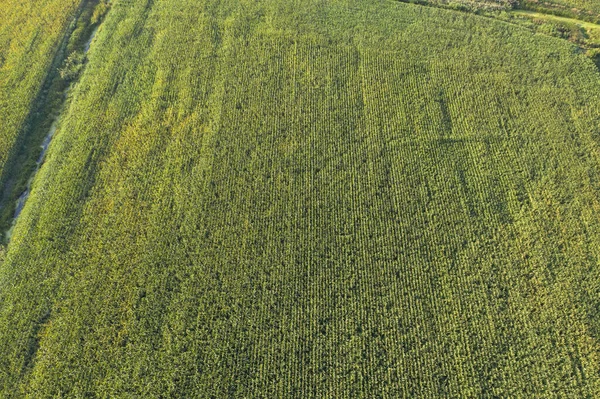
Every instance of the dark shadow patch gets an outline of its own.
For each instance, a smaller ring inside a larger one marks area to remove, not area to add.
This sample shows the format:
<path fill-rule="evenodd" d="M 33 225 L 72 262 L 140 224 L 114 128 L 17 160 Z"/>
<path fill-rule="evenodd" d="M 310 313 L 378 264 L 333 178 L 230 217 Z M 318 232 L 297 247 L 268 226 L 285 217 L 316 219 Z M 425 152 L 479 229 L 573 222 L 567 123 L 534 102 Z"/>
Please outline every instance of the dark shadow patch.
<path fill-rule="evenodd" d="M 452 134 L 453 130 L 453 124 L 451 114 L 447 104 L 448 104 L 448 100 L 444 90 L 442 88 L 436 96 L 435 101 L 439 106 L 441 112 L 442 118 L 441 122 L 442 122 L 443 131 L 440 134 L 440 140 L 451 140 L 447 137 Z"/>
<path fill-rule="evenodd" d="M 40 335 L 41 331 L 45 328 L 50 318 L 51 312 L 49 308 L 38 320 L 35 324 L 31 332 L 26 348 L 22 370 L 21 374 L 25 374 L 26 371 L 33 367 L 34 361 L 40 346 Z"/>

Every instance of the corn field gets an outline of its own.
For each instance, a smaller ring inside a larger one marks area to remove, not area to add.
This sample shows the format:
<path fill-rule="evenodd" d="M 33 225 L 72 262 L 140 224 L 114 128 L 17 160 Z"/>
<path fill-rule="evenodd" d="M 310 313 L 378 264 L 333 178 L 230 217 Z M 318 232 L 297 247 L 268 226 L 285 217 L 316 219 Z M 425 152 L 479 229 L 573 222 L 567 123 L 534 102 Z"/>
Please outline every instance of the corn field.
<path fill-rule="evenodd" d="M 205 397 L 324 398 L 475 397 L 597 397 L 600 393 L 600 268 L 600 151 L 600 76 L 592 62 L 565 41 L 532 33 L 517 26 L 462 13 L 388 1 L 115 0 L 88 55 L 87 64 L 75 88 L 0 267 L 0 397 Z"/>

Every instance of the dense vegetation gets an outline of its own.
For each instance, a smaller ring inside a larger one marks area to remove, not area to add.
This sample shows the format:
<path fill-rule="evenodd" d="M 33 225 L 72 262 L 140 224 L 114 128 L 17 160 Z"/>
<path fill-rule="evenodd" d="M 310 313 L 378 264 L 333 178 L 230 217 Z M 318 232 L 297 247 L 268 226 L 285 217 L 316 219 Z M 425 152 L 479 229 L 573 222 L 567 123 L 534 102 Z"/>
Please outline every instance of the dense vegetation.
<path fill-rule="evenodd" d="M 600 23 L 600 2 L 596 0 L 398 0 L 405 2 L 437 6 L 464 11 L 470 11 L 478 13 L 496 12 L 498 11 L 516 9 L 522 9 L 538 11 L 544 13 L 569 17 L 592 22 Z"/>
<path fill-rule="evenodd" d="M 590 8 L 575 8 L 581 4 L 576 0 L 539 1 L 535 0 L 404 0 L 398 0 L 405 2 L 449 9 L 478 14 L 497 19 L 525 27 L 535 32 L 568 40 L 577 45 L 600 69 L 600 2 L 589 2 Z"/>
<path fill-rule="evenodd" d="M 25 139 L 24 132 L 29 128 L 28 124 L 35 118 L 36 107 L 35 102 L 41 95 L 42 87 L 51 70 L 57 50 L 71 21 L 77 12 L 80 0 L 42 0 L 38 1 L 0 0 L 0 189 L 7 181 L 7 167 L 13 161 Z"/>
<path fill-rule="evenodd" d="M 533 10 L 576 18 L 598 23 L 600 23 L 600 1 L 596 0 L 521 0 L 521 6 L 528 9 Z"/>
<path fill-rule="evenodd" d="M 600 268 L 600 145 L 600 77 L 594 65 L 569 43 L 502 22 L 439 9 L 385 1 L 123 0 L 114 2 L 71 99 L 0 268 L 0 397 L 33 397 L 597 397 L 600 393 Z"/>
<path fill-rule="evenodd" d="M 398 0 L 400 1 L 409 3 L 440 7 L 450 9 L 469 12 L 482 13 L 496 12 L 506 10 L 510 10 L 520 5 L 519 0 Z"/>
<path fill-rule="evenodd" d="M 17 198 L 25 191 L 41 151 L 40 146 L 63 107 L 69 85 L 76 80 L 85 63 L 84 48 L 93 30 L 97 28 L 108 8 L 107 0 L 86 0 L 60 4 L 27 2 L 13 6 L 0 4 L 0 11 L 5 9 L 12 17 L 0 22 L 5 42 L 4 51 L 11 60 L 0 72 L 0 103 L 4 112 L 0 121 L 0 169 L 0 232 L 5 233 L 10 226 L 14 215 Z"/>

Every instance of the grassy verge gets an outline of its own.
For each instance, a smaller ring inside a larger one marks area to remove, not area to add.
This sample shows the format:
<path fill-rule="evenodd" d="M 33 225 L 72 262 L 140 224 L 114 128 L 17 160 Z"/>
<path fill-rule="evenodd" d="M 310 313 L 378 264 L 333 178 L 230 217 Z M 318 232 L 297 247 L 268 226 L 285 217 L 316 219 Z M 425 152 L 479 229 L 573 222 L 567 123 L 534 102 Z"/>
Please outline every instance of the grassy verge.
<path fill-rule="evenodd" d="M 556 21 L 575 24 L 580 26 L 586 29 L 593 30 L 600 30 L 600 24 L 596 23 L 588 22 L 587 21 L 573 18 L 558 16 L 556 15 L 526 10 L 516 10 L 512 12 L 518 15 L 523 15 L 546 20 Z"/>
<path fill-rule="evenodd" d="M 552 2 L 535 1 L 527 0 L 522 0 L 519 5 L 519 9 L 537 12 L 546 15 L 551 15 L 559 17 L 569 18 L 592 23 L 600 24 L 600 14 L 593 11 L 585 10 L 574 6 L 570 7 Z"/>

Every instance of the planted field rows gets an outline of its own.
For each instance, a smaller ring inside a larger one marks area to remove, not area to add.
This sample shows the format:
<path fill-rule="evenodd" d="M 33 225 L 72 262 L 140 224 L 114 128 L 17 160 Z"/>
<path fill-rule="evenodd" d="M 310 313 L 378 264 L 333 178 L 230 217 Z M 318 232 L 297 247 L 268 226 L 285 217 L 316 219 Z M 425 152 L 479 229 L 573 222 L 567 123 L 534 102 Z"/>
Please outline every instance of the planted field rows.
<path fill-rule="evenodd" d="M 6 396 L 95 395 L 105 397 L 444 397 L 594 396 L 600 392 L 598 369 L 598 190 L 598 76 L 591 63 L 565 43 L 486 19 L 397 3 L 336 2 L 299 4 L 275 2 L 165 2 L 115 2 L 108 16 L 24 210 L 0 271 L 0 392 Z"/>

